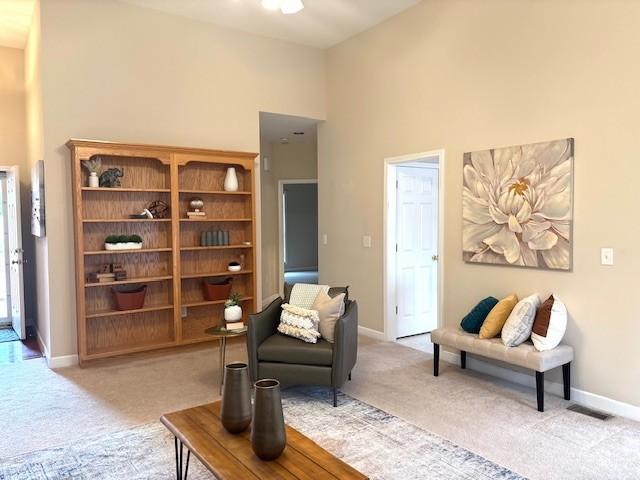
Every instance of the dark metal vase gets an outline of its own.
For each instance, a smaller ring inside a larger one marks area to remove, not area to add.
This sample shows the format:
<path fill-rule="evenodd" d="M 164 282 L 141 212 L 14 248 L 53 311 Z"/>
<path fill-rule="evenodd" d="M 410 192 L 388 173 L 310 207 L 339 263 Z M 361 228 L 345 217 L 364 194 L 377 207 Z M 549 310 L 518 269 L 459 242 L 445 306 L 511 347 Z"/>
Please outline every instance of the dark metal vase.
<path fill-rule="evenodd" d="M 262 460 L 273 460 L 280 456 L 286 445 L 286 434 L 281 400 L 280 383 L 276 380 L 272 379 L 258 380 L 254 385 L 255 389 L 255 398 L 253 419 L 253 423 L 251 433 L 251 442 L 254 453 Z"/>
<path fill-rule="evenodd" d="M 249 378 L 249 373 L 247 364 L 239 362 L 234 362 L 225 366 L 224 377 L 224 383 L 221 410 L 221 422 L 225 429 L 231 433 L 238 433 L 242 432 L 248 428 L 251 422 L 251 386 Z"/>

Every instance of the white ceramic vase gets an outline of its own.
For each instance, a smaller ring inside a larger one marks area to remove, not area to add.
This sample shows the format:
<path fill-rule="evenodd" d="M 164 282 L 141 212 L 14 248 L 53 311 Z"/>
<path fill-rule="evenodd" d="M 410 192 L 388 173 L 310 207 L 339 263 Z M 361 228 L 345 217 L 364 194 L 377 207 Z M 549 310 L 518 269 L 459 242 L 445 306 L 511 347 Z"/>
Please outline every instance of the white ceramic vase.
<path fill-rule="evenodd" d="M 225 308 L 224 313 L 224 317 L 226 322 L 236 322 L 242 320 L 242 310 L 240 306 L 236 305 L 234 306 L 230 306 Z"/>
<path fill-rule="evenodd" d="M 238 190 L 238 181 L 235 168 L 233 167 L 228 167 L 224 183 L 224 190 L 230 192 L 234 192 Z"/>
<path fill-rule="evenodd" d="M 88 180 L 88 186 L 91 188 L 98 188 L 99 186 L 99 178 L 97 174 L 97 172 L 90 172 Z"/>

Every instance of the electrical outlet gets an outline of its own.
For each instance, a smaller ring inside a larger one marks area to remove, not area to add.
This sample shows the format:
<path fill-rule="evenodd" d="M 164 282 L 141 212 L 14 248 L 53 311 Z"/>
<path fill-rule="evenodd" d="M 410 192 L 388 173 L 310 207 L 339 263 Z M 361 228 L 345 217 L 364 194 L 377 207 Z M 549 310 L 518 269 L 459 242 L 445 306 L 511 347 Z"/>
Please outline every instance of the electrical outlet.
<path fill-rule="evenodd" d="M 371 248 L 372 244 L 372 241 L 371 236 L 367 235 L 366 235 L 362 237 L 362 244 L 364 248 Z"/>
<path fill-rule="evenodd" d="M 328 236 L 326 233 L 322 235 L 322 241 L 323 245 L 327 245 L 328 243 Z"/>
<path fill-rule="evenodd" d="M 613 248 L 608 247 L 605 247 L 601 248 L 601 265 L 611 266 L 614 265 L 614 252 Z"/>
<path fill-rule="evenodd" d="M 188 312 L 187 307 L 183 307 L 185 306 L 181 307 L 181 317 L 184 318 L 188 316 Z"/>

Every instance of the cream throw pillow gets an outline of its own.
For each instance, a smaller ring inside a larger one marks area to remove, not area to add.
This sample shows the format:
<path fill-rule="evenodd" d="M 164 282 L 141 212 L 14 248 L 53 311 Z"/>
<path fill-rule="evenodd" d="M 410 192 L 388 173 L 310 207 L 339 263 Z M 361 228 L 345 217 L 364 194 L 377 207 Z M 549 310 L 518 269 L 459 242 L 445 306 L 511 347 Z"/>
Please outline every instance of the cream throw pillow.
<path fill-rule="evenodd" d="M 333 344 L 335 333 L 335 325 L 337 321 L 344 313 L 345 307 L 344 302 L 345 294 L 343 293 L 331 298 L 325 291 L 320 291 L 317 296 L 311 308 L 318 312 L 319 320 L 319 331 L 322 337 L 329 342 Z"/>
<path fill-rule="evenodd" d="M 515 347 L 526 341 L 530 337 L 537 309 L 540 305 L 540 301 L 537 294 L 532 294 L 518 302 L 510 314 L 502 330 L 501 336 L 503 344 L 508 347 Z"/>
<path fill-rule="evenodd" d="M 317 343 L 317 339 L 321 336 L 318 330 L 319 319 L 317 311 L 303 308 L 289 304 L 283 304 L 280 323 L 277 329 L 282 334 L 302 340 L 308 343 Z"/>

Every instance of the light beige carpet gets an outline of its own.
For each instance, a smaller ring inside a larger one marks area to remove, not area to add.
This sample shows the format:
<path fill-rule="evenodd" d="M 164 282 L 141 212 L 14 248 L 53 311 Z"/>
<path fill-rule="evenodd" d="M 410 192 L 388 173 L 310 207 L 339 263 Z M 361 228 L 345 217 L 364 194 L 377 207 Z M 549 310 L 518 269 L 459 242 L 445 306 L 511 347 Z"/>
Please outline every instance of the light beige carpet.
<path fill-rule="evenodd" d="M 535 410 L 535 391 L 442 363 L 440 378 L 431 376 L 432 361 L 429 354 L 397 344 L 383 343 L 361 338 L 358 364 L 353 373 L 353 381 L 344 386 L 344 392 L 445 438 L 515 472 L 533 479 L 636 479 L 640 470 L 640 424 L 617 417 L 604 422 L 567 411 L 568 402 L 549 394 L 546 398 L 547 410 L 543 415 Z M 145 355 L 106 361 L 82 369 L 77 367 L 52 371 L 39 359 L 0 367 L 0 390 L 6 414 L 0 417 L 0 459 L 86 437 L 115 431 L 156 420 L 162 413 L 218 399 L 217 346 L 210 345 L 177 352 Z M 240 360 L 246 357 L 243 344 L 233 344 L 228 349 L 227 361 Z"/>

